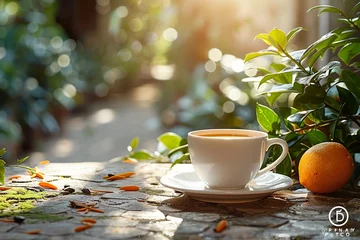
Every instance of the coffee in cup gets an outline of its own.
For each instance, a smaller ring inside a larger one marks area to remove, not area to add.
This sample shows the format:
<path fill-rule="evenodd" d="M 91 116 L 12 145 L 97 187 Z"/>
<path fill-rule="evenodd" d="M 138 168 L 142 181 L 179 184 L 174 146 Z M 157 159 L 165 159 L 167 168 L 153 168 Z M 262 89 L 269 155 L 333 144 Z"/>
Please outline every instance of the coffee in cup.
<path fill-rule="evenodd" d="M 253 179 L 273 169 L 284 160 L 288 152 L 288 145 L 284 140 L 276 138 L 268 139 L 268 134 L 260 131 L 237 129 L 209 129 L 205 130 L 199 130 L 188 133 L 188 145 L 191 161 L 195 171 L 198 176 L 209 188 L 218 189 L 238 189 L 243 188 Z M 260 170 L 264 160 L 266 152 L 270 146 L 275 144 L 279 144 L 283 150 L 279 158 L 265 168 Z"/>

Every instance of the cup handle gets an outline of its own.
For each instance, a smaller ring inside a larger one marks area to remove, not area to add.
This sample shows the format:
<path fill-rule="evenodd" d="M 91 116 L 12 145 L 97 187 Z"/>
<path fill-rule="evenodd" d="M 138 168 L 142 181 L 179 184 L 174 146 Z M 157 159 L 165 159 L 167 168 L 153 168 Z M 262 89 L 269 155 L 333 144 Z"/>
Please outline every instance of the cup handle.
<path fill-rule="evenodd" d="M 288 146 L 286 142 L 286 141 L 283 140 L 278 138 L 275 138 L 271 139 L 267 139 L 266 146 L 266 150 L 268 150 L 270 146 L 274 145 L 275 144 L 279 144 L 282 148 L 282 152 L 280 156 L 276 160 L 266 167 L 262 169 L 257 173 L 256 177 L 258 177 L 269 171 L 273 169 L 277 166 L 284 160 L 288 153 Z"/>

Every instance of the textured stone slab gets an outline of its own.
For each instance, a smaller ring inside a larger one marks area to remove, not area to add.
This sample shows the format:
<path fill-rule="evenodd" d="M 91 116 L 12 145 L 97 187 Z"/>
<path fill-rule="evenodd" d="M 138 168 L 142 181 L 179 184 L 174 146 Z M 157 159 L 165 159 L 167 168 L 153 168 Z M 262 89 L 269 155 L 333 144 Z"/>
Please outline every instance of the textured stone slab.
<path fill-rule="evenodd" d="M 210 227 L 210 224 L 206 223 L 197 222 L 193 221 L 183 221 L 178 227 L 175 233 L 175 235 L 189 235 L 201 233 L 205 231 L 206 229 Z"/>
<path fill-rule="evenodd" d="M 241 217 L 229 219 L 233 225 L 239 225 L 256 227 L 273 228 L 278 227 L 287 223 L 288 221 L 287 219 L 283 219 L 274 217 L 266 216 L 262 216 L 264 217 Z"/>
<path fill-rule="evenodd" d="M 163 213 L 156 209 L 155 209 L 151 211 L 128 211 L 122 215 L 122 217 L 138 220 L 163 220 L 165 219 L 165 215 Z"/>
<path fill-rule="evenodd" d="M 87 236 L 91 236 L 95 239 L 124 239 L 139 238 L 148 234 L 148 231 L 146 231 L 138 229 L 131 227 L 108 227 L 104 228 L 94 225 L 94 227 L 89 229 L 84 232 Z"/>
<path fill-rule="evenodd" d="M 173 213 L 169 213 L 169 215 L 175 217 L 180 218 L 185 220 L 189 220 L 201 222 L 214 222 L 219 220 L 220 218 L 219 214 L 212 213 L 208 213 L 190 212 L 175 212 Z"/>
<path fill-rule="evenodd" d="M 111 193 L 105 194 L 100 197 L 103 199 L 114 199 L 131 200 L 145 200 L 148 198 L 148 194 L 142 193 L 143 192 L 122 191 L 124 192 L 115 193 Z"/>
<path fill-rule="evenodd" d="M 147 230 L 145 231 L 162 232 L 164 231 L 169 232 L 175 232 L 181 223 L 180 222 L 170 221 L 158 221 L 160 222 L 142 223 L 138 224 L 137 227 L 138 229 Z"/>

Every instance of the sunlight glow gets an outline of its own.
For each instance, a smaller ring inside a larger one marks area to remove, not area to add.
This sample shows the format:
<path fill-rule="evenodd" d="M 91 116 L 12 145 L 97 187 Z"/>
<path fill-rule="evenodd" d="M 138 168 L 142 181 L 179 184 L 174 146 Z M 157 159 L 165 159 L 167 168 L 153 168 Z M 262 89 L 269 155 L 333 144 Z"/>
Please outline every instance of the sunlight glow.
<path fill-rule="evenodd" d="M 96 124 L 105 124 L 109 123 L 113 121 L 115 117 L 114 111 L 110 109 L 106 108 L 99 110 L 92 115 L 90 120 Z"/>
<path fill-rule="evenodd" d="M 73 142 L 68 139 L 61 139 L 57 141 L 54 146 L 53 151 L 56 157 L 63 158 L 69 156 L 72 151 L 73 151 L 74 147 L 74 146 Z"/>
<path fill-rule="evenodd" d="M 232 62 L 232 70 L 237 73 L 244 71 L 244 61 L 241 59 L 238 58 L 236 59 Z"/>
<path fill-rule="evenodd" d="M 59 66 L 65 68 L 63 67 L 67 67 L 70 63 L 70 57 L 66 54 L 61 54 L 58 59 L 58 64 Z"/>
<path fill-rule="evenodd" d="M 152 66 L 150 70 L 150 73 L 153 78 L 159 80 L 169 80 L 173 77 L 174 71 L 174 66 L 172 65 L 154 65 L 156 66 Z"/>
<path fill-rule="evenodd" d="M 70 98 L 76 97 L 75 96 L 77 93 L 77 91 L 74 85 L 70 84 L 66 84 L 63 89 L 63 91 L 64 95 Z"/>

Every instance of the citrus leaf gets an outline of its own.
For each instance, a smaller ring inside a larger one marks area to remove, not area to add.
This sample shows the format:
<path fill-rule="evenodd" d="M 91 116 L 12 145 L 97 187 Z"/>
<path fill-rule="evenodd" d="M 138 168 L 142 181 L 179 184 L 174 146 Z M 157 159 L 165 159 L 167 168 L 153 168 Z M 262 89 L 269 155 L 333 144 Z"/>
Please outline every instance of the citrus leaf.
<path fill-rule="evenodd" d="M 306 134 L 307 137 L 309 141 L 312 146 L 316 145 L 316 144 L 328 141 L 328 139 L 326 135 L 321 131 L 316 129 L 314 129 Z"/>
<path fill-rule="evenodd" d="M 135 159 L 138 160 L 149 160 L 157 158 L 151 153 L 147 150 L 140 150 L 135 152 L 134 152 L 130 154 L 130 157 Z"/>
<path fill-rule="evenodd" d="M 279 117 L 273 110 L 266 106 L 257 103 L 256 108 L 256 112 L 257 120 L 259 124 L 265 131 L 270 132 L 275 132 L 280 130 L 280 119 Z"/>
<path fill-rule="evenodd" d="M 249 61 L 250 60 L 261 56 L 270 55 L 280 55 L 275 51 L 268 51 L 264 50 L 266 51 L 253 52 L 253 53 L 246 54 L 244 61 L 245 62 Z"/>
<path fill-rule="evenodd" d="M 351 60 L 355 57 L 359 55 L 360 51 L 360 43 L 349 43 L 342 47 L 338 53 L 338 57 L 347 65 L 349 65 Z"/>
<path fill-rule="evenodd" d="M 345 83 L 348 89 L 351 89 L 351 91 L 359 100 L 360 98 L 360 86 L 358 82 L 359 77 L 356 74 L 349 70 L 343 70 L 341 73 L 341 78 Z"/>
<path fill-rule="evenodd" d="M 271 45 L 271 44 L 269 40 L 269 34 L 263 33 L 256 35 L 254 39 L 254 40 L 259 39 L 263 40 L 266 44 Z"/>
<path fill-rule="evenodd" d="M 186 160 L 190 160 L 190 154 L 188 153 L 186 153 L 184 154 L 173 162 L 170 168 L 174 167 L 175 165 L 180 163 Z"/>
<path fill-rule="evenodd" d="M 292 165 L 291 160 L 290 154 L 288 153 L 284 160 L 276 167 L 276 173 L 282 174 L 287 176 L 291 176 Z"/>
<path fill-rule="evenodd" d="M 166 133 L 165 133 L 158 137 L 158 141 L 162 142 L 169 150 L 173 149 L 180 146 L 180 144 L 182 140 L 182 138 L 178 135 L 174 133 L 170 132 Z"/>
<path fill-rule="evenodd" d="M 24 157 L 22 158 L 17 160 L 17 164 L 19 165 L 29 158 L 29 156 Z"/>
<path fill-rule="evenodd" d="M 0 157 L 1 157 L 6 153 L 6 149 L 4 148 L 3 147 L 0 151 Z"/>
<path fill-rule="evenodd" d="M 360 9 L 360 2 L 358 2 L 352 9 L 350 14 L 351 18 L 357 10 L 359 7 Z"/>
<path fill-rule="evenodd" d="M 340 99 L 342 104 L 344 104 L 343 108 L 343 112 L 346 114 L 354 115 L 355 114 L 358 112 L 359 105 L 357 103 L 356 99 L 352 93 L 348 90 L 339 86 L 336 86 L 337 89 L 339 94 Z"/>
<path fill-rule="evenodd" d="M 287 37 L 285 33 L 281 30 L 277 28 L 275 28 L 271 30 L 269 34 L 269 40 L 271 43 L 271 39 L 275 41 L 278 44 L 276 45 L 272 45 L 275 47 L 278 49 L 279 49 L 279 45 L 281 49 L 285 50 L 287 43 Z"/>
<path fill-rule="evenodd" d="M 342 15 L 343 16 L 345 16 L 345 14 L 339 9 L 333 6 L 329 5 L 318 5 L 320 6 L 315 6 L 309 9 L 307 12 L 309 12 L 315 9 L 323 9 L 317 14 L 320 15 L 325 12 L 334 13 L 338 13 Z"/>
<path fill-rule="evenodd" d="M 0 159 L 0 182 L 3 186 L 5 183 L 5 170 L 6 172 L 5 166 L 6 162 L 4 160 Z"/>
<path fill-rule="evenodd" d="M 331 33 L 331 32 L 326 34 L 309 46 L 301 57 L 300 60 L 303 60 L 311 54 L 316 50 L 320 50 L 329 46 L 336 40 L 338 36 L 336 33 Z"/>
<path fill-rule="evenodd" d="M 135 150 L 138 145 L 140 141 L 139 137 L 136 137 L 132 139 L 130 143 L 130 146 L 128 146 L 128 151 L 130 152 L 134 150 Z"/>
<path fill-rule="evenodd" d="M 302 27 L 298 27 L 293 29 L 289 32 L 288 32 L 286 36 L 287 40 L 287 44 L 289 44 L 296 35 L 301 31 L 306 31 L 306 29 Z"/>

